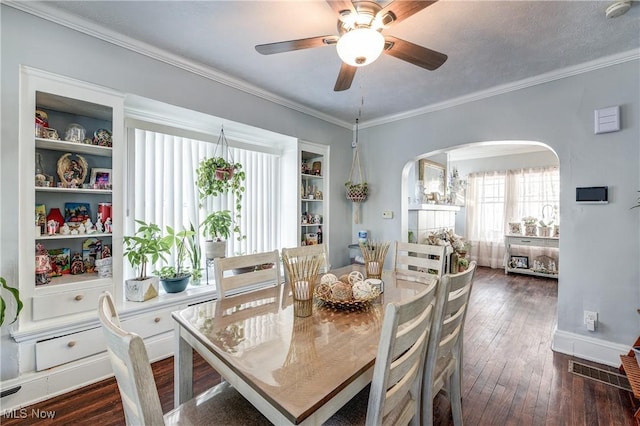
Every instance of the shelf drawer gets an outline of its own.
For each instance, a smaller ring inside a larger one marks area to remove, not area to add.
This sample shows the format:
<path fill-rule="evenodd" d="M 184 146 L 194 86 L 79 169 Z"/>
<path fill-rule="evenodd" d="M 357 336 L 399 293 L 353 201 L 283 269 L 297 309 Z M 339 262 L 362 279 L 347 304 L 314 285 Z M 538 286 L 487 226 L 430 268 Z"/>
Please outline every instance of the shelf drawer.
<path fill-rule="evenodd" d="M 521 237 L 517 237 L 515 238 L 512 237 L 508 239 L 508 243 L 512 245 L 538 246 L 544 245 L 544 241 L 539 240 L 525 237 L 519 238 Z"/>
<path fill-rule="evenodd" d="M 169 331 L 173 330 L 173 321 L 171 317 L 171 312 L 180 308 L 175 307 L 168 309 L 150 313 L 121 321 L 122 328 L 128 331 L 133 332 L 139 335 L 143 338 L 147 338 L 153 336 Z"/>
<path fill-rule="evenodd" d="M 33 320 L 36 321 L 90 311 L 97 312 L 98 304 L 98 299 L 101 293 L 106 290 L 110 290 L 112 286 L 99 287 L 87 289 L 82 289 L 55 294 L 36 296 L 33 299 Z"/>
<path fill-rule="evenodd" d="M 39 371 L 77 360 L 82 358 L 100 353 L 106 350 L 106 344 L 102 328 L 96 328 L 51 339 L 45 341 L 37 342 L 35 346 L 36 364 L 36 370 Z M 97 301 L 94 308 L 97 309 Z"/>

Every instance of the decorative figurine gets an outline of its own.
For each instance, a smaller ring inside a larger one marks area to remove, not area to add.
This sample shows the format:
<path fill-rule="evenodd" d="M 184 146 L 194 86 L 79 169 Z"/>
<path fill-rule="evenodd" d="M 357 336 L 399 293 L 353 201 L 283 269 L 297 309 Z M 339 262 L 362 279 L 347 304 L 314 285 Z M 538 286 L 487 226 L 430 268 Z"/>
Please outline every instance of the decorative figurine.
<path fill-rule="evenodd" d="M 105 222 L 104 224 L 105 232 L 107 233 L 111 233 L 112 231 L 112 226 L 111 219 L 112 218 L 108 217 Z"/>
<path fill-rule="evenodd" d="M 86 232 L 86 228 L 84 224 L 85 223 L 81 223 L 78 227 L 77 229 L 79 234 L 85 234 Z"/>
<path fill-rule="evenodd" d="M 96 228 L 94 224 L 92 223 L 91 219 L 87 219 L 84 224 L 86 231 L 87 234 L 91 234 L 95 232 L 96 232 Z"/>
<path fill-rule="evenodd" d="M 111 257 L 110 249 L 109 246 L 105 245 L 102 251 L 102 259 Z"/>
<path fill-rule="evenodd" d="M 74 275 L 81 274 L 85 273 L 85 266 L 81 256 L 80 253 L 76 252 L 73 257 L 71 261 L 70 273 Z"/>
<path fill-rule="evenodd" d="M 71 232 L 69 225 L 66 222 L 60 229 L 60 233 L 64 235 L 69 235 Z"/>
<path fill-rule="evenodd" d="M 58 222 L 54 220 L 49 220 L 47 223 L 47 234 L 51 236 L 56 234 L 56 233 L 58 230 Z"/>
<path fill-rule="evenodd" d="M 102 223 L 100 214 L 98 214 L 98 219 L 95 226 L 96 232 L 101 233 L 102 233 L 104 229 Z"/>

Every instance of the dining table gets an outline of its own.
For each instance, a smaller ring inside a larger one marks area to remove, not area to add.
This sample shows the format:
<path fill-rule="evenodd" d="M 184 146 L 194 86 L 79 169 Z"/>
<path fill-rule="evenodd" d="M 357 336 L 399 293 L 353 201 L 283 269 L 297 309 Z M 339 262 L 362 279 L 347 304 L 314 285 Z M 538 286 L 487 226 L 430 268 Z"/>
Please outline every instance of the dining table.
<path fill-rule="evenodd" d="M 410 298 L 425 288 L 423 283 L 397 278 L 392 271 L 385 271 L 382 277 L 384 291 L 371 302 L 349 306 L 341 306 L 314 301 L 311 317 L 299 317 L 295 315 L 290 289 L 287 283 L 276 283 L 261 289 L 195 305 L 173 313 L 176 346 L 174 364 L 175 383 L 174 402 L 177 406 L 193 397 L 193 350 L 197 351 L 220 375 L 234 387 L 274 425 L 321 425 L 371 382 L 386 304 Z M 330 272 L 339 277 L 355 270 L 365 272 L 361 265 L 350 265 Z"/>

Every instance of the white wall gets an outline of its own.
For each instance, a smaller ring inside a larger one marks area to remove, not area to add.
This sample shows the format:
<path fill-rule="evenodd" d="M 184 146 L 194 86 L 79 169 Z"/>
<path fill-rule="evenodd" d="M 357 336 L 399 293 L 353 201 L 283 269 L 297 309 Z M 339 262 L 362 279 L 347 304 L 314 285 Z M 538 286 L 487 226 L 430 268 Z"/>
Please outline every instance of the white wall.
<path fill-rule="evenodd" d="M 17 282 L 18 249 L 18 230 L 10 224 L 15 223 L 16 206 L 19 202 L 16 179 L 20 174 L 18 156 L 18 113 L 19 65 L 26 65 L 114 89 L 121 92 L 134 94 L 305 140 L 331 146 L 331 193 L 336 198 L 330 203 L 331 227 L 329 236 L 332 265 L 341 266 L 349 262 L 348 245 L 351 241 L 351 204 L 344 197 L 343 184 L 347 179 L 351 161 L 351 130 L 326 122 L 155 60 L 16 10 L 1 4 L 1 53 L 2 124 L 0 147 L 0 190 L 2 197 L 0 220 L 2 224 L 0 239 L 0 274 L 15 286 Z M 5 381 L 18 373 L 17 349 L 8 336 L 8 326 L 2 328 L 1 378 Z"/>
<path fill-rule="evenodd" d="M 640 116 L 640 79 L 639 62 L 635 60 L 486 99 L 374 127 L 360 129 L 360 142 L 366 152 L 378 155 L 368 155 L 367 167 L 371 190 L 369 200 L 363 204 L 361 226 L 370 230 L 380 239 L 395 240 L 401 234 L 400 212 L 408 194 L 401 191 L 402 173 L 405 165 L 423 153 L 475 142 L 502 140 L 526 140 L 544 142 L 557 153 L 560 163 L 561 198 L 560 217 L 563 226 L 560 247 L 563 259 L 559 280 L 558 313 L 556 344 L 559 349 L 588 358 L 614 363 L 610 350 L 606 356 L 588 352 L 583 346 L 602 344 L 612 349 L 632 344 L 638 336 L 640 320 L 636 310 L 640 305 L 639 243 L 640 229 L 640 209 L 629 210 L 636 200 L 640 186 L 639 164 Z M 622 113 L 622 132 L 594 135 L 593 130 L 593 109 L 620 104 Z M 579 205 L 575 203 L 575 188 L 579 186 L 597 186 L 608 185 L 610 189 L 610 203 L 606 205 Z M 599 329 L 594 333 L 589 333 L 583 324 L 583 310 L 599 311 Z M 394 220 L 383 220 L 381 214 L 385 210 L 396 211 Z"/>

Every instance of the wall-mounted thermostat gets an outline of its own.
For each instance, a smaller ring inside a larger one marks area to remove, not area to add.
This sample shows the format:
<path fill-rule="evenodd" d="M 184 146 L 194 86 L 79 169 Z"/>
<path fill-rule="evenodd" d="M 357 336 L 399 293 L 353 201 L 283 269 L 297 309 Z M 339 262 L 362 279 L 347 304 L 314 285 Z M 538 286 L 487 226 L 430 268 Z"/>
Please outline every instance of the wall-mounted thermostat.
<path fill-rule="evenodd" d="M 576 202 L 582 203 L 599 204 L 604 204 L 608 203 L 608 186 L 603 186 L 599 187 L 576 187 Z"/>

